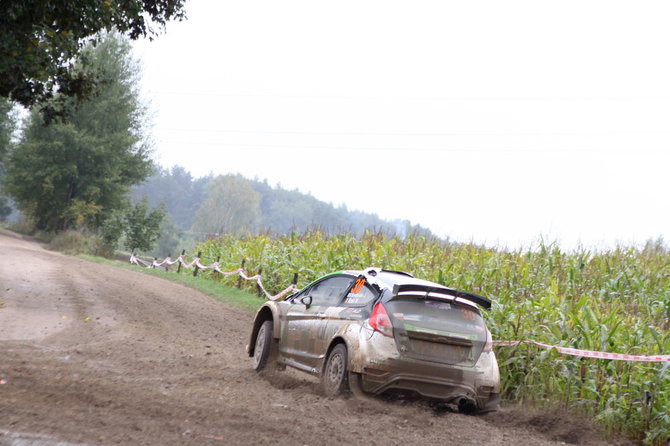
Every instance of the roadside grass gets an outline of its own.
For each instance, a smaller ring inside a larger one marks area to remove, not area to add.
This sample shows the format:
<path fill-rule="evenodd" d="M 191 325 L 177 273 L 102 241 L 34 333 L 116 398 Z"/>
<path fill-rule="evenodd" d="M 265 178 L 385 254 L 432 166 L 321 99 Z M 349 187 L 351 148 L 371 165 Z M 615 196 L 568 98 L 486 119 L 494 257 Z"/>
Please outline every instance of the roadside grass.
<path fill-rule="evenodd" d="M 76 257 L 89 261 L 138 272 L 169 280 L 189 287 L 215 298 L 220 301 L 231 304 L 249 311 L 254 312 L 265 302 L 265 298 L 260 298 L 247 292 L 201 277 L 193 277 L 192 271 L 186 271 L 180 274 L 174 270 L 170 271 L 141 267 L 124 262 L 120 260 L 115 260 L 91 255 L 79 254 Z"/>

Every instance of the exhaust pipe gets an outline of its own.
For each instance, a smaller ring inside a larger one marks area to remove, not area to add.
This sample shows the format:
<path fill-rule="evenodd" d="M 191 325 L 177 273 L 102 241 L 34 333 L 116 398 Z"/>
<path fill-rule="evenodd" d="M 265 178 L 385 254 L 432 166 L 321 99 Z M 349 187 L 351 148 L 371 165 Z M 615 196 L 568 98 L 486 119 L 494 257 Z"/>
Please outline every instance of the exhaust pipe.
<path fill-rule="evenodd" d="M 459 412 L 464 413 L 472 413 L 476 411 L 476 402 L 472 399 L 466 396 L 460 396 L 456 398 L 457 405 Z"/>

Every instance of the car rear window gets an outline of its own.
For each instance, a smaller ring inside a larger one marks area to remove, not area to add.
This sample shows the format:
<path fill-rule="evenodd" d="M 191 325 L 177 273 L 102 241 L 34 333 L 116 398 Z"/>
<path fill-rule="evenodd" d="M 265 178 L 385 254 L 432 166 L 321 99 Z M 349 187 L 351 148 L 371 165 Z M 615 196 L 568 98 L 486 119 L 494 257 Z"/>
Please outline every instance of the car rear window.
<path fill-rule="evenodd" d="M 394 327 L 408 331 L 418 331 L 431 334 L 471 340 L 477 342 L 486 342 L 486 326 L 482 317 L 476 309 L 465 305 L 437 300 L 409 298 L 393 299 L 385 304 L 392 319 Z"/>
<path fill-rule="evenodd" d="M 419 359 L 443 363 L 470 366 L 474 365 L 478 359 L 484 347 L 487 337 L 485 322 L 477 309 L 463 304 L 420 298 L 396 298 L 385 303 L 394 328 L 394 335 L 403 355 Z"/>

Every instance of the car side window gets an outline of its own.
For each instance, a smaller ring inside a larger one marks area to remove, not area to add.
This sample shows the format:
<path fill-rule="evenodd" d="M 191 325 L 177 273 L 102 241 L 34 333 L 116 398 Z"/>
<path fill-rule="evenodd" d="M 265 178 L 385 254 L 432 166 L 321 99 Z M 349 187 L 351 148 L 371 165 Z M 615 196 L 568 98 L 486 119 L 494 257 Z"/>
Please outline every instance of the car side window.
<path fill-rule="evenodd" d="M 312 305 L 317 306 L 333 306 L 338 304 L 346 291 L 348 290 L 354 278 L 349 276 L 335 276 L 323 280 L 312 287 L 309 292 L 308 295 L 312 297 Z"/>
<path fill-rule="evenodd" d="M 378 294 L 369 284 L 365 282 L 365 279 L 359 278 L 351 289 L 347 294 L 341 306 L 352 307 L 356 307 L 365 306 L 378 296 Z"/>

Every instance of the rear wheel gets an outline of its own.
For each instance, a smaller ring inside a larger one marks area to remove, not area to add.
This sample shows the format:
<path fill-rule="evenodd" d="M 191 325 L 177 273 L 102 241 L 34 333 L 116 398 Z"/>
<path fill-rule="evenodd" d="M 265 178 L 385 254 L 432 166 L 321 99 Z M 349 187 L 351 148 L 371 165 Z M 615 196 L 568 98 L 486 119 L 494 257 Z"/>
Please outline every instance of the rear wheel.
<path fill-rule="evenodd" d="M 270 320 L 266 320 L 260 327 L 257 336 L 254 348 L 253 365 L 254 370 L 259 371 L 263 370 L 266 366 L 269 359 L 274 359 L 275 341 L 272 337 L 273 327 L 273 322 Z"/>
<path fill-rule="evenodd" d="M 331 351 L 327 359 L 322 372 L 321 380 L 322 390 L 325 396 L 332 397 L 343 393 L 348 390 L 347 352 L 345 344 L 337 344 Z"/>

